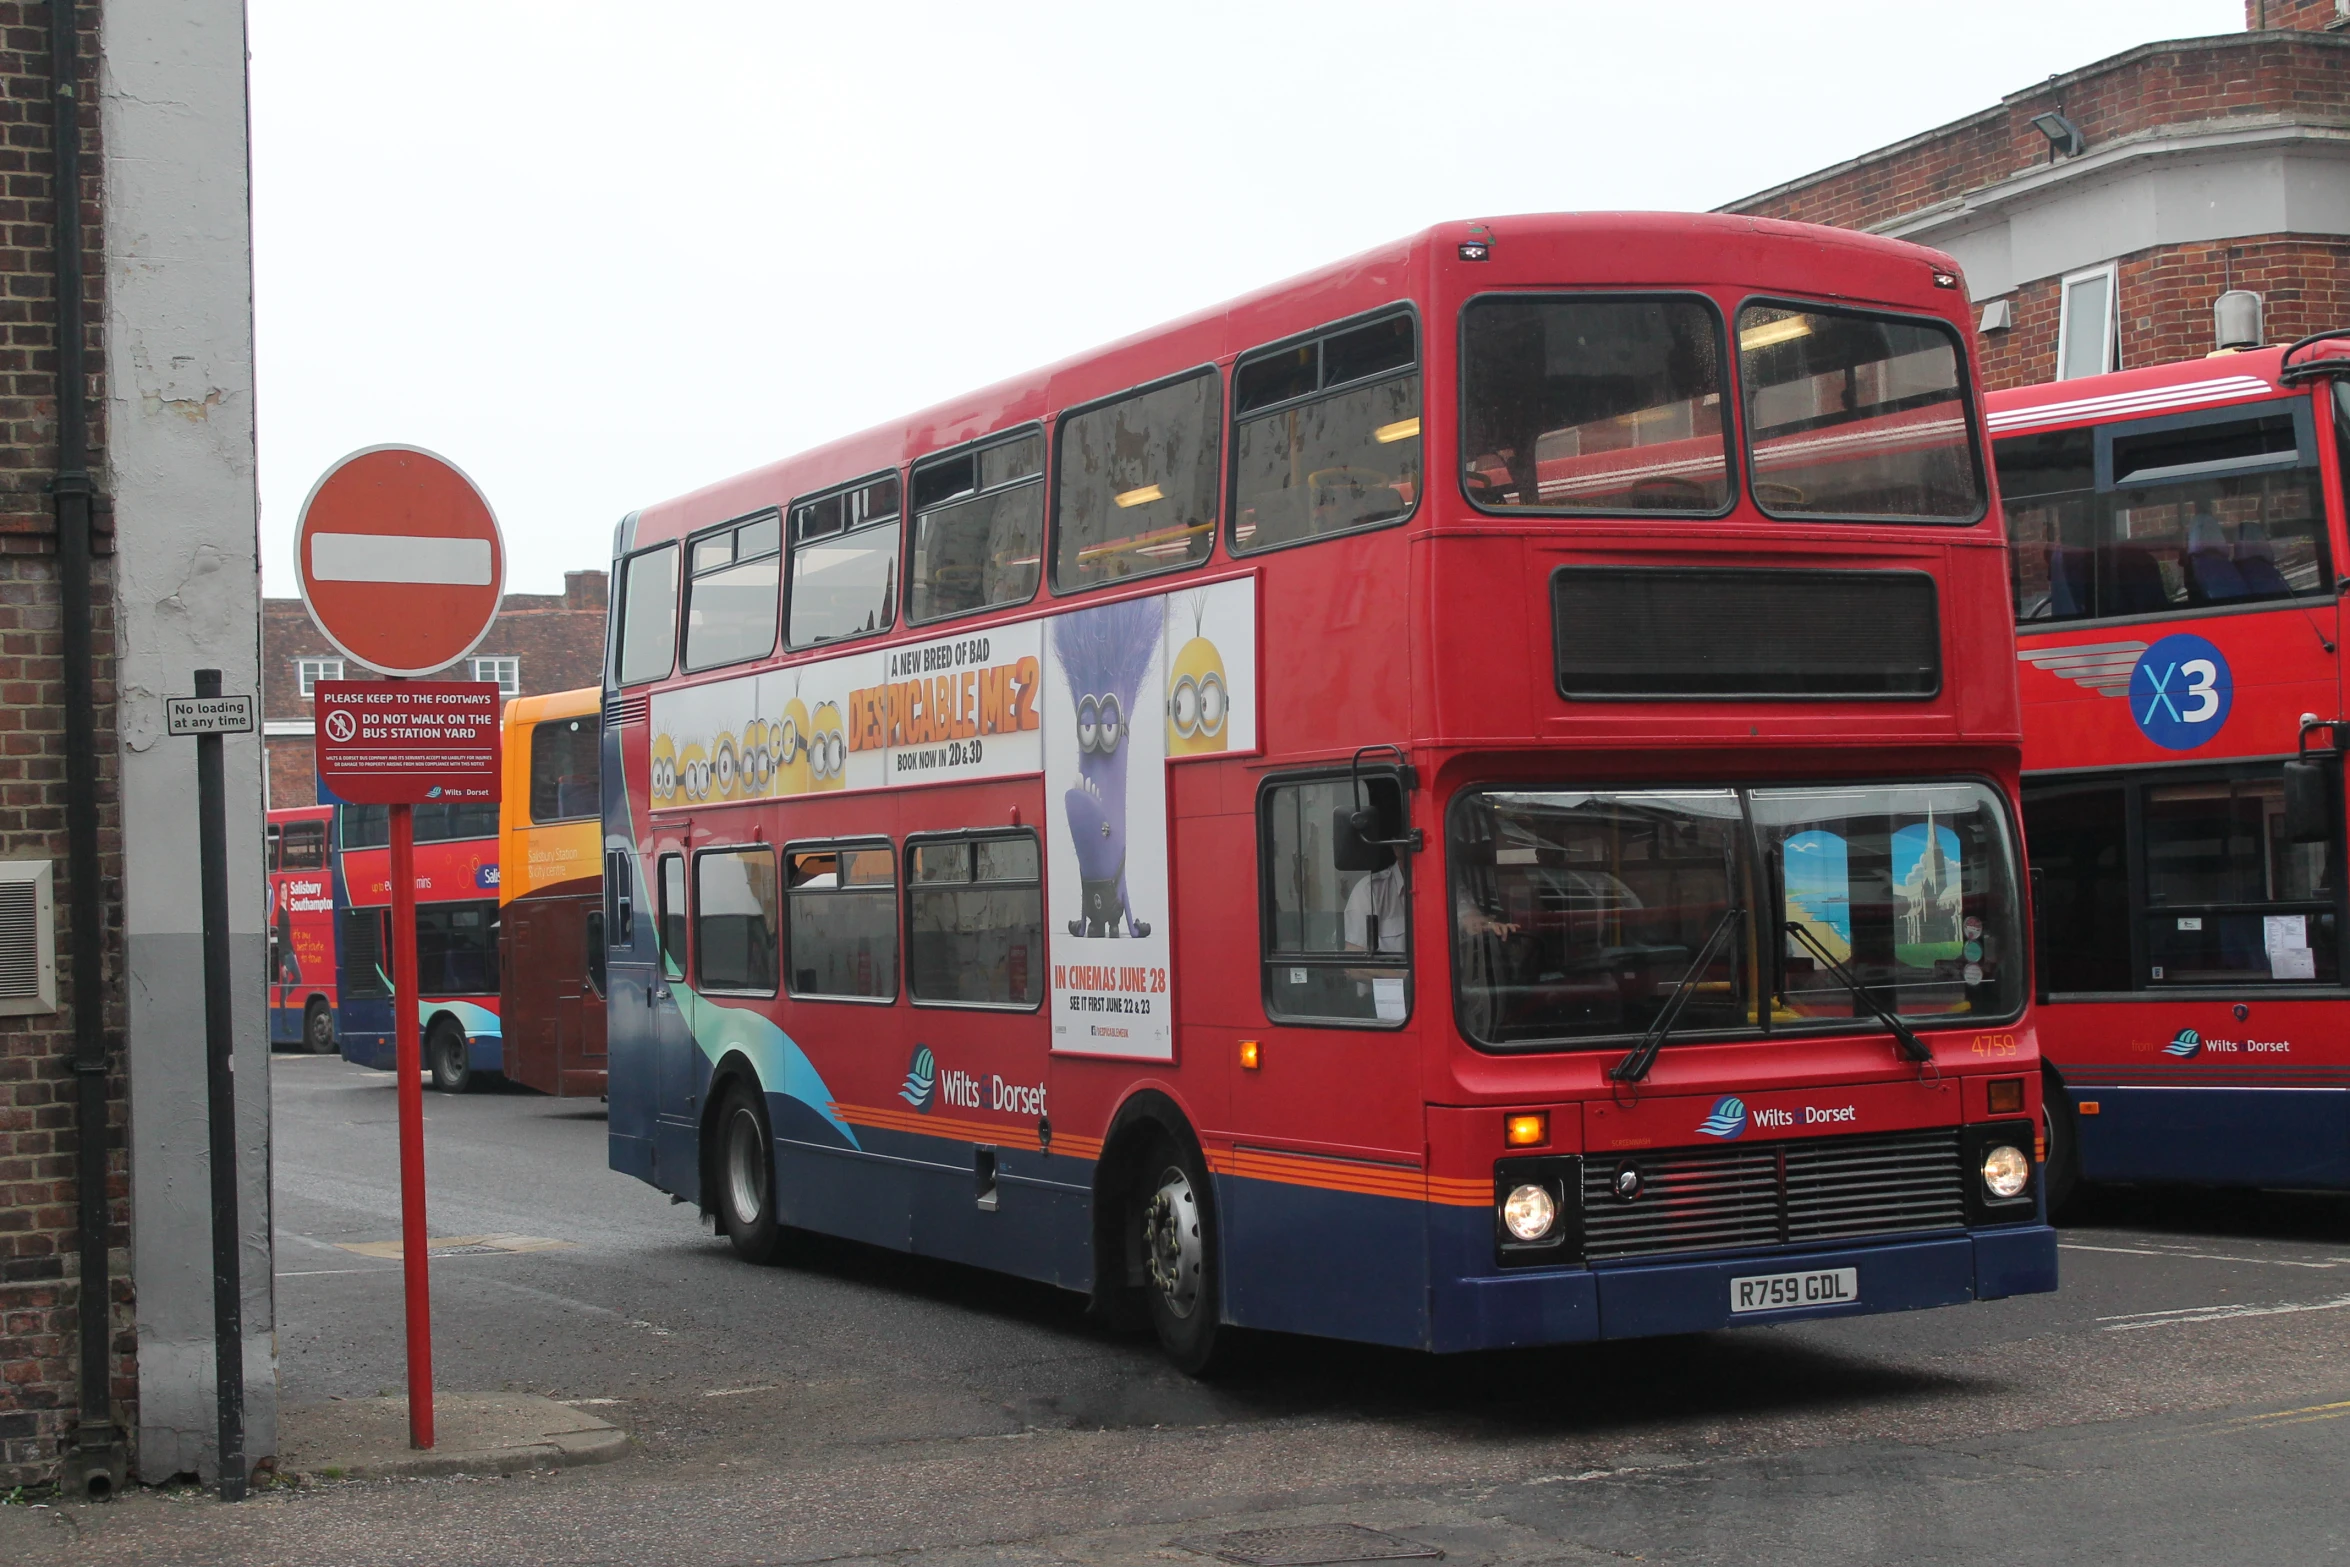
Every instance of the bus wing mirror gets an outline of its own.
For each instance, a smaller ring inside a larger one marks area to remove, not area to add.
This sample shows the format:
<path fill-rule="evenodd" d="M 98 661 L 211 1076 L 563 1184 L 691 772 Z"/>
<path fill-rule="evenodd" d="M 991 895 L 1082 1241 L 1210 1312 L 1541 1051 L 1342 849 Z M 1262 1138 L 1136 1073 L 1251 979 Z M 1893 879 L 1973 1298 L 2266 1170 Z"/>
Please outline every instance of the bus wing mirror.
<path fill-rule="evenodd" d="M 1387 835 L 1381 831 L 1377 811 L 1367 806 L 1350 810 L 1343 807 L 1333 812 L 1331 831 L 1332 867 L 1341 872 L 1376 872 L 1393 863 L 1393 850 L 1380 840 Z"/>
<path fill-rule="evenodd" d="M 2283 814 L 2286 837 L 2293 843 L 2329 843 L 2335 835 L 2338 809 L 2334 803 L 2333 766 L 2324 760 L 2298 759 L 2283 765 Z"/>

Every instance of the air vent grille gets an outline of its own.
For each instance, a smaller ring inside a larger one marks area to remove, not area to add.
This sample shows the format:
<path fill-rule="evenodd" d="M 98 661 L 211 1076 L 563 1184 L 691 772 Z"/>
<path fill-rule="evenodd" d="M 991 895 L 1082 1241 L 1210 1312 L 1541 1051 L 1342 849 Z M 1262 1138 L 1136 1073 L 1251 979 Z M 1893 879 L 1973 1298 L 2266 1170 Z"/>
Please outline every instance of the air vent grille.
<path fill-rule="evenodd" d="M 40 903 L 38 888 L 31 881 L 0 882 L 0 1000 L 27 1001 L 39 999 L 42 987 Z"/>

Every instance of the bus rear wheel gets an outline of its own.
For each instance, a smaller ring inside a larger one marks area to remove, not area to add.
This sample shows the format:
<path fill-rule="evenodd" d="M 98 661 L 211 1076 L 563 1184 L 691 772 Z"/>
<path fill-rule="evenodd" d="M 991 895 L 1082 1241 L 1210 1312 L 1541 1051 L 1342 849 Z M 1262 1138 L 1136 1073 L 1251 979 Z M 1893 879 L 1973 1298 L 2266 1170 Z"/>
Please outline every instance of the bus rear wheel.
<path fill-rule="evenodd" d="M 1208 1376 L 1228 1361 L 1233 1334 L 1219 1319 L 1220 1273 L 1217 1232 L 1207 1176 L 1197 1152 L 1168 1138 L 1160 1142 L 1137 1189 L 1132 1223 L 1138 1227 L 1150 1319 L 1163 1350 L 1178 1368 L 1194 1376 Z"/>
<path fill-rule="evenodd" d="M 433 1086 L 437 1091 L 454 1094 L 467 1092 L 472 1084 L 472 1072 L 468 1060 L 467 1043 L 463 1032 L 452 1023 L 444 1019 L 434 1025 L 426 1039 L 424 1051 Z"/>
<path fill-rule="evenodd" d="M 754 1086 L 738 1078 L 729 1083 L 714 1125 L 718 1138 L 717 1187 L 719 1219 L 736 1254 L 747 1261 L 763 1265 L 775 1261 L 782 1251 L 782 1231 L 776 1213 L 773 1148 L 762 1098 Z"/>
<path fill-rule="evenodd" d="M 306 1010 L 303 1040 L 310 1053 L 326 1054 L 333 1053 L 337 1047 L 333 1016 L 331 1011 L 323 1000 L 313 999 Z"/>

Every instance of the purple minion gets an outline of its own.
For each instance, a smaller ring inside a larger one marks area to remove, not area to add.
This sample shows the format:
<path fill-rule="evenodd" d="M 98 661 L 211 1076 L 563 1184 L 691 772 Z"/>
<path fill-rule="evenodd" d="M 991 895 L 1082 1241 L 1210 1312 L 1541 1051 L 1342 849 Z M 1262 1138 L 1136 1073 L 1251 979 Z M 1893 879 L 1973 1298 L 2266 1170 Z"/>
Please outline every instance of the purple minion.
<path fill-rule="evenodd" d="M 1136 917 L 1126 880 L 1128 759 L 1137 724 L 1164 724 L 1157 711 L 1140 712 L 1137 705 L 1144 678 L 1164 636 L 1164 600 L 1149 598 L 1118 602 L 1058 617 L 1053 623 L 1054 645 L 1070 691 L 1078 750 L 1078 782 L 1063 798 L 1082 889 L 1082 917 L 1067 922 L 1071 935 L 1093 937 L 1148 936 L 1152 925 Z"/>

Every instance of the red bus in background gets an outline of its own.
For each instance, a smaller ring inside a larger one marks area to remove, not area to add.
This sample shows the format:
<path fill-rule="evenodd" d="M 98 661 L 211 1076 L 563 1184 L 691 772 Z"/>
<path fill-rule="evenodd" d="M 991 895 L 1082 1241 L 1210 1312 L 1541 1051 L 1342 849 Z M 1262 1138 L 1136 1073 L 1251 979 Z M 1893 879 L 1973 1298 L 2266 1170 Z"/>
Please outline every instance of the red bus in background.
<path fill-rule="evenodd" d="M 318 806 L 269 811 L 266 826 L 267 879 L 270 899 L 268 938 L 269 984 L 269 1035 L 272 1045 L 294 1045 L 319 1054 L 335 1050 L 337 993 L 334 936 L 334 904 L 329 847 L 332 807 Z"/>
<path fill-rule="evenodd" d="M 1946 257 L 1878 237 L 1744 218 L 1585 215 L 1448 226 L 628 517 L 617 533 L 603 747 L 611 1163 L 713 1213 L 743 1255 L 769 1258 L 793 1226 L 1053 1281 L 1155 1331 L 1177 1364 L 1200 1370 L 1247 1327 L 1454 1351 L 1911 1309 L 2055 1287 L 2035 1153 L 2040 1087 L 2014 809 L 2021 745 L 2001 536 L 1978 417 L 1965 291 Z"/>
<path fill-rule="evenodd" d="M 2324 758 L 2343 710 L 2344 452 L 2350 437 L 2350 340 L 2318 340 L 2000 392 L 1986 400 L 2008 530 L 2025 724 L 2024 815 L 2039 899 L 2040 1042 L 2048 1076 L 2052 1191 L 2080 1179 L 2340 1188 L 2350 1185 L 2350 992 L 2345 982 L 2344 825 L 2339 790 L 2312 831 L 2289 821 L 2285 766 L 2310 742 Z"/>
<path fill-rule="evenodd" d="M 499 855 L 501 1026 L 505 1076 L 550 1095 L 601 1095 L 605 1089 L 604 926 L 601 871 L 600 726 L 601 690 L 591 688 L 506 701 L 502 710 L 504 771 Z"/>
<path fill-rule="evenodd" d="M 435 1088 L 449 1093 L 468 1090 L 477 1074 L 504 1071 L 497 944 L 499 878 L 497 804 L 429 804 L 412 807 L 415 848 L 419 1015 L 423 1060 Z M 389 818 L 385 805 L 336 805 L 334 873 L 341 1051 L 346 1060 L 383 1071 L 396 1065 L 390 972 Z"/>

